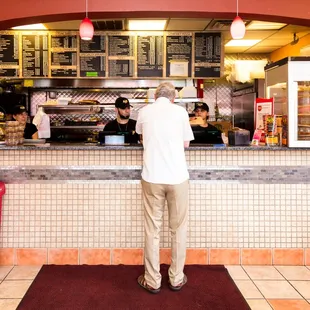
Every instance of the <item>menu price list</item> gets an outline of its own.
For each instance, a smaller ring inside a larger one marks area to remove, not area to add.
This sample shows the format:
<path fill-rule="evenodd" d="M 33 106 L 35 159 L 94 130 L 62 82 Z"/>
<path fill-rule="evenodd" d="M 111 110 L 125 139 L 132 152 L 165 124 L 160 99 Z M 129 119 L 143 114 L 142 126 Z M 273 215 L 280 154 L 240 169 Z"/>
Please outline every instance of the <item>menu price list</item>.
<path fill-rule="evenodd" d="M 166 73 L 167 77 L 172 76 L 173 76 L 170 66 L 171 63 L 180 61 L 181 62 L 186 62 L 188 65 L 187 72 L 187 76 L 191 76 L 192 51 L 192 36 L 176 35 L 174 36 L 167 36 L 166 39 Z"/>
<path fill-rule="evenodd" d="M 80 40 L 80 53 L 105 53 L 105 36 L 103 35 L 94 35 L 92 39 L 93 40 L 88 41 L 84 40 Z"/>
<path fill-rule="evenodd" d="M 0 66 L 1 64 L 10 65 L 19 65 L 19 52 L 18 35 L 0 35 Z"/>
<path fill-rule="evenodd" d="M 134 67 L 134 61 L 132 60 L 126 60 L 123 59 L 119 60 L 109 60 L 108 64 L 109 66 L 109 77 L 133 77 Z"/>
<path fill-rule="evenodd" d="M 52 52 L 51 55 L 51 64 L 52 66 L 56 66 L 60 65 L 67 66 L 73 65 L 74 67 L 77 63 L 77 53 L 75 52 Z"/>
<path fill-rule="evenodd" d="M 83 77 L 105 77 L 106 74 L 105 69 L 105 56 L 99 56 L 91 55 L 85 56 L 80 54 L 80 76 Z"/>
<path fill-rule="evenodd" d="M 195 33 L 195 77 L 220 77 L 221 71 L 221 33 Z"/>
<path fill-rule="evenodd" d="M 108 36 L 109 43 L 109 47 L 108 52 L 109 56 L 133 56 L 134 54 L 134 37 L 125 35 L 125 36 L 118 35 Z"/>
<path fill-rule="evenodd" d="M 40 77 L 48 75 L 48 35 L 22 35 L 22 75 L 25 77 Z"/>
<path fill-rule="evenodd" d="M 77 70 L 75 69 L 69 69 L 59 68 L 57 69 L 51 69 L 51 76 L 54 77 L 76 77 L 77 75 Z"/>
<path fill-rule="evenodd" d="M 3 77 L 19 77 L 19 69 L 2 68 L 0 66 L 0 76 Z"/>
<path fill-rule="evenodd" d="M 51 48 L 77 48 L 77 37 L 74 35 L 68 36 L 58 36 L 52 35 L 51 38 Z"/>
<path fill-rule="evenodd" d="M 138 36 L 137 41 L 137 73 L 138 77 L 163 77 L 163 53 L 164 47 L 163 49 L 164 41 L 163 36 Z"/>

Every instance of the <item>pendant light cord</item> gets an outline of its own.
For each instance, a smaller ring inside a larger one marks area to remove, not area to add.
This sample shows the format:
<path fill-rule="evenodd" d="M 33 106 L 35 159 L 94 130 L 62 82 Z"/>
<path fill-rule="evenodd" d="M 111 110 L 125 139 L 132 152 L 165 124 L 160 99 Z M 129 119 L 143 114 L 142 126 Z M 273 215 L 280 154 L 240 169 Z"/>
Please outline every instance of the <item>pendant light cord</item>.
<path fill-rule="evenodd" d="M 88 19 L 88 0 L 86 0 L 86 16 Z"/>
<path fill-rule="evenodd" d="M 236 1 L 237 3 L 237 17 L 238 15 L 238 10 L 239 12 L 238 5 L 238 0 Z"/>

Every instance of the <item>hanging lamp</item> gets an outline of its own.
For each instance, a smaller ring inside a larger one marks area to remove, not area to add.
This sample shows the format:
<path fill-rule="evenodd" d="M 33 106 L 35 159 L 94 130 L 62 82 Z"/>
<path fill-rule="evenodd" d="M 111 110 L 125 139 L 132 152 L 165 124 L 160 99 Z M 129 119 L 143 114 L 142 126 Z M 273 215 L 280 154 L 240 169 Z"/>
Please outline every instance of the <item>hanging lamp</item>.
<path fill-rule="evenodd" d="M 86 16 L 82 21 L 79 28 L 79 33 L 82 40 L 90 40 L 93 38 L 94 32 L 94 27 L 91 21 L 88 17 L 88 0 L 86 0 Z"/>
<path fill-rule="evenodd" d="M 246 29 L 245 30 L 245 25 L 242 19 L 239 17 L 238 12 L 238 0 L 237 1 L 237 15 L 233 21 L 230 28 L 230 32 L 233 39 L 241 39 L 244 37 Z"/>

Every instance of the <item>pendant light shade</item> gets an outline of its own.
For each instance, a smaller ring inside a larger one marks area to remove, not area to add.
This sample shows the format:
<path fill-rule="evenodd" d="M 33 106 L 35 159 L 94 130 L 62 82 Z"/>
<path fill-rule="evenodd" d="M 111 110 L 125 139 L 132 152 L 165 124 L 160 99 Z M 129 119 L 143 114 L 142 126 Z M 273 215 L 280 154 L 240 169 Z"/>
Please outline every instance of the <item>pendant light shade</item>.
<path fill-rule="evenodd" d="M 88 17 L 85 17 L 82 21 L 80 25 L 79 30 L 80 36 L 82 40 L 90 40 L 93 38 L 94 32 L 94 27 L 91 21 Z"/>
<path fill-rule="evenodd" d="M 242 19 L 238 16 L 236 16 L 231 25 L 230 30 L 231 35 L 233 39 L 241 39 L 244 37 L 246 29 L 245 30 L 245 25 Z"/>
<path fill-rule="evenodd" d="M 94 27 L 91 21 L 88 17 L 88 0 L 85 0 L 86 12 L 86 16 L 82 21 L 80 25 L 79 30 L 80 36 L 82 40 L 90 40 L 93 38 L 94 32 Z"/>

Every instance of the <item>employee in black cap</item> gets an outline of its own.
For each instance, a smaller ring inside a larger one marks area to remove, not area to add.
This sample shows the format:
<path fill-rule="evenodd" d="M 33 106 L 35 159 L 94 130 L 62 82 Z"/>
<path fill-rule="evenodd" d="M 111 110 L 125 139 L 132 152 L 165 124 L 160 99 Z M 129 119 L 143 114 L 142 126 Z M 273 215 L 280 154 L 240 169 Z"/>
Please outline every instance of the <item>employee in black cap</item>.
<path fill-rule="evenodd" d="M 24 138 L 27 139 L 38 139 L 38 130 L 36 126 L 35 125 L 31 123 L 27 123 L 27 119 L 28 115 L 26 111 L 26 108 L 22 105 L 17 105 L 13 107 L 12 112 L 13 119 L 24 125 L 25 125 L 24 134 Z"/>
<path fill-rule="evenodd" d="M 194 125 L 192 123 L 192 128 L 195 140 L 190 142 L 192 143 L 201 144 L 223 144 L 222 135 L 220 130 L 219 130 L 214 126 L 208 123 L 209 113 L 209 106 L 204 102 L 198 102 L 196 103 L 195 104 L 195 110 L 194 108 L 195 117 L 199 117 L 201 119 L 201 123 Z"/>
<path fill-rule="evenodd" d="M 109 131 L 119 133 L 123 133 L 125 137 L 125 143 L 132 143 L 134 144 L 139 142 L 139 136 L 135 130 L 136 125 L 136 121 L 130 118 L 130 108 L 131 106 L 128 99 L 123 97 L 116 98 L 115 105 L 116 119 L 107 123 L 104 128 L 104 131 Z"/>

